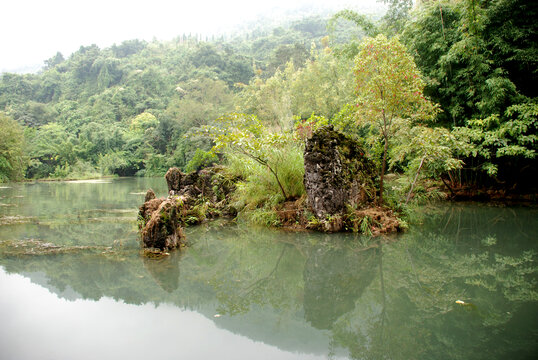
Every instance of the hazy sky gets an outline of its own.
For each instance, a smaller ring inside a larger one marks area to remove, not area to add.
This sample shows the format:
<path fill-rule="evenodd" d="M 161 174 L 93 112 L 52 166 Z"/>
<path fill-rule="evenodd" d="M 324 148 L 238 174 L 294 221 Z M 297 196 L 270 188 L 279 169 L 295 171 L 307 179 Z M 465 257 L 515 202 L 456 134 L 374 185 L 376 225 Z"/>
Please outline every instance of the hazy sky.
<path fill-rule="evenodd" d="M 148 40 L 154 39 L 167 40 L 184 33 L 213 34 L 228 30 L 241 23 L 246 22 L 260 15 L 284 13 L 288 9 L 294 9 L 306 4 L 318 9 L 334 8 L 338 9 L 382 6 L 374 0 L 269 0 L 264 1 L 250 0 L 192 0 L 188 1 L 154 0 L 147 1 L 135 0 L 94 0 L 90 1 L 64 0 L 4 0 L 0 6 L 2 17 L 0 24 L 0 71 L 15 70 L 34 65 L 42 65 L 44 60 L 50 58 L 59 50 L 66 57 L 83 45 L 90 45 L 94 43 L 101 47 L 106 47 L 125 40 L 137 38 Z"/>

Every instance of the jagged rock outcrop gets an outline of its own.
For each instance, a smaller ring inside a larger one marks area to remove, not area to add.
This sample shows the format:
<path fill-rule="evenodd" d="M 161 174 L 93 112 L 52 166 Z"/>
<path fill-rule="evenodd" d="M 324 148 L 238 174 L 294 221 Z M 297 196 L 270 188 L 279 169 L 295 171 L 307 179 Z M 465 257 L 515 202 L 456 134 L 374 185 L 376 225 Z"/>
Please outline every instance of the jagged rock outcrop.
<path fill-rule="evenodd" d="M 223 215 L 234 215 L 234 209 L 229 207 L 229 199 L 232 192 L 235 188 L 235 182 L 224 175 L 222 167 L 214 167 L 185 174 L 177 168 L 170 168 L 165 176 L 167 182 L 169 193 L 167 198 L 156 198 L 154 191 L 149 189 L 145 197 L 145 202 L 139 209 L 139 227 L 143 246 L 147 248 L 153 248 L 161 250 L 168 250 L 180 247 L 186 241 L 182 230 L 185 225 L 200 223 L 206 219 Z"/>
<path fill-rule="evenodd" d="M 314 214 L 323 224 L 325 231 L 340 231 L 343 225 L 341 216 L 345 213 L 347 206 L 355 208 L 374 201 L 376 197 L 376 188 L 374 182 L 376 175 L 374 163 L 365 156 L 365 152 L 359 143 L 334 130 L 333 126 L 324 126 L 316 131 L 306 143 L 304 155 L 305 169 L 304 182 L 309 206 Z"/>
<path fill-rule="evenodd" d="M 168 186 L 169 196 L 179 195 L 185 197 L 188 202 L 197 201 L 203 199 L 217 205 L 223 205 L 227 204 L 231 193 L 235 190 L 235 181 L 228 179 L 224 174 L 224 167 L 218 166 L 209 168 L 184 174 L 177 168 L 170 168 L 165 176 Z"/>
<path fill-rule="evenodd" d="M 154 248 L 162 250 L 169 250 L 177 248 L 181 246 L 184 237 L 182 229 L 182 216 L 185 209 L 183 200 L 179 197 L 170 197 L 166 199 L 152 199 L 142 205 L 139 212 L 139 217 L 144 223 L 141 229 L 141 236 L 144 247 L 150 248 Z"/>

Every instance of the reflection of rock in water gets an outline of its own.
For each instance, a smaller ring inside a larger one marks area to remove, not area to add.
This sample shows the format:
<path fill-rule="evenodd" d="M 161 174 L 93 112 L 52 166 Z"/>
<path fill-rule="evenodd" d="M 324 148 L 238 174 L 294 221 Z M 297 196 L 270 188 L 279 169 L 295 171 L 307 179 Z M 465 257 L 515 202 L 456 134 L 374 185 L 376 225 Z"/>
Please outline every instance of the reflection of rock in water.
<path fill-rule="evenodd" d="M 145 256 L 143 258 L 143 262 L 144 266 L 162 289 L 170 293 L 177 289 L 179 285 L 179 274 L 180 276 L 179 262 L 181 255 L 181 251 L 173 251 L 167 256 L 156 258 L 149 258 Z"/>
<path fill-rule="evenodd" d="M 355 302 L 370 283 L 378 270 L 376 261 L 377 253 L 374 249 L 354 252 L 350 250 L 321 247 L 311 253 L 306 262 L 303 275 L 305 284 L 304 295 L 304 304 L 305 318 L 317 329 L 330 329 L 335 321 L 342 315 L 353 310 L 355 306 Z"/>

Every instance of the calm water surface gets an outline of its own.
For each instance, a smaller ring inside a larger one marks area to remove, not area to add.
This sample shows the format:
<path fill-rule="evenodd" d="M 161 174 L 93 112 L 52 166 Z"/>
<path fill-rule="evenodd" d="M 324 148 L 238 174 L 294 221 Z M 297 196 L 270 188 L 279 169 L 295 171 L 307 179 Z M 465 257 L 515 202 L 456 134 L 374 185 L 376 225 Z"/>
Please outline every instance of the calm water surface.
<path fill-rule="evenodd" d="M 186 229 L 191 247 L 162 259 L 149 259 L 140 255 L 136 232 L 136 213 L 147 188 L 152 187 L 159 196 L 167 192 L 163 179 L 117 179 L 105 181 L 0 185 L 0 359 L 13 359 L 333 359 L 535 359 L 538 355 L 538 294 L 537 290 L 538 230 L 538 209 L 528 208 L 446 204 L 426 209 L 420 223 L 404 234 L 381 240 L 351 235 L 296 234 L 227 224 L 221 221 Z"/>

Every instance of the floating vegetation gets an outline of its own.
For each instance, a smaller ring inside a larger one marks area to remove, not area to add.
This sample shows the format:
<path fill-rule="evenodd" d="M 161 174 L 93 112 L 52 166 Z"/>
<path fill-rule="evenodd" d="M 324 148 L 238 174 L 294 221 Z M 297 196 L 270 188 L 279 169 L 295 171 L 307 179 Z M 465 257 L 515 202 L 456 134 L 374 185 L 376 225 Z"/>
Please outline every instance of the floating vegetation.
<path fill-rule="evenodd" d="M 17 205 L 15 204 L 10 204 L 0 203 L 0 207 L 17 207 Z"/>
<path fill-rule="evenodd" d="M 110 213 L 119 213 L 132 214 L 136 214 L 137 210 L 135 209 L 95 209 L 91 210 L 84 211 L 86 212 L 91 212 Z"/>
<path fill-rule="evenodd" d="M 141 251 L 141 255 L 149 259 L 153 259 L 157 260 L 166 258 L 170 256 L 170 252 L 166 250 L 162 250 L 157 248 L 145 248 Z"/>
<path fill-rule="evenodd" d="M 17 216 L 1 216 L 0 219 L 0 226 L 3 225 L 23 224 L 26 223 L 38 223 L 38 222 L 37 218 L 33 217 Z"/>
<path fill-rule="evenodd" d="M 147 193 L 145 192 L 131 192 L 128 194 L 133 195 L 144 195 Z"/>
<path fill-rule="evenodd" d="M 58 217 L 54 219 L 44 219 L 38 222 L 39 224 L 44 226 L 55 227 L 65 225 L 79 224 L 106 223 L 112 223 L 117 224 L 121 223 L 125 224 L 130 223 L 136 223 L 136 216 L 120 216 L 112 217 L 114 216 L 93 217 L 79 216 L 75 215 L 73 216 L 66 216 Z"/>
<path fill-rule="evenodd" d="M 102 222 L 123 223 L 129 223 L 134 222 L 136 221 L 136 217 L 132 216 L 134 217 L 95 217 L 83 219 L 80 220 L 79 223 L 89 223 Z"/>
<path fill-rule="evenodd" d="M 62 246 L 36 239 L 26 239 L 22 240 L 8 240 L 0 241 L 0 254 L 3 256 L 27 256 L 46 255 L 72 253 L 83 250 L 98 250 L 104 253 L 113 251 L 113 247 L 93 246 Z"/>

